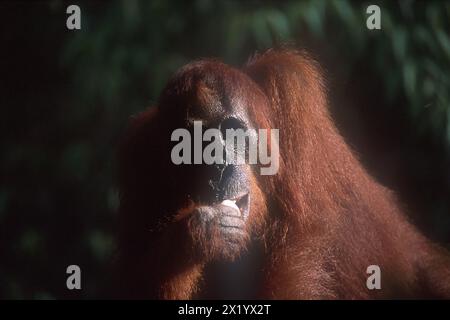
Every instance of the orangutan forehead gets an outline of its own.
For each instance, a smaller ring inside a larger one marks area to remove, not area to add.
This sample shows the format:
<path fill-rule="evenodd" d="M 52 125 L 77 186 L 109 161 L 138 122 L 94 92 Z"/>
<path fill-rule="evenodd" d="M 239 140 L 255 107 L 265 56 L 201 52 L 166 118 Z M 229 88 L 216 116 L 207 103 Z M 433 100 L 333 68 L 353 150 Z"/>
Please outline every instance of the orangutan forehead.
<path fill-rule="evenodd" d="M 243 119 L 247 119 L 248 108 L 254 108 L 255 104 L 260 104 L 259 96 L 264 96 L 259 91 L 258 85 L 252 81 L 249 77 L 240 71 L 232 67 L 217 61 L 211 60 L 202 60 L 187 65 L 177 72 L 164 91 L 160 102 L 161 108 L 170 109 L 169 116 L 174 117 L 180 116 L 189 122 L 197 120 L 203 121 L 205 125 L 213 124 L 229 117 L 235 117 Z"/>
<path fill-rule="evenodd" d="M 190 95 L 191 97 L 189 105 L 185 106 L 188 108 L 188 117 L 206 120 L 210 119 L 211 120 L 222 119 L 229 115 L 245 115 L 246 113 L 247 103 L 242 95 L 239 95 L 233 87 L 228 86 L 228 92 L 224 92 L 224 86 L 220 85 L 216 82 L 211 85 L 199 80 L 193 87 Z"/>
<path fill-rule="evenodd" d="M 226 109 L 228 109 L 227 102 L 222 95 L 218 89 L 213 85 L 207 84 L 203 81 L 199 81 L 194 84 L 191 90 L 190 95 L 191 97 L 189 105 L 185 106 L 188 108 L 188 118 L 209 119 L 214 119 L 223 117 L 226 112 Z"/>

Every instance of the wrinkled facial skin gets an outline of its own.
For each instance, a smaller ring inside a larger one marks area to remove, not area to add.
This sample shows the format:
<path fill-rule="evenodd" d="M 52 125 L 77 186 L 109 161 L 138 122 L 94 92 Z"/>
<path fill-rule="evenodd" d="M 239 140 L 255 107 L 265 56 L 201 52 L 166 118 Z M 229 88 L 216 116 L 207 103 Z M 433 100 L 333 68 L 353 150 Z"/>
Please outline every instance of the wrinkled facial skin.
<path fill-rule="evenodd" d="M 187 226 L 187 235 L 196 254 L 209 259 L 220 258 L 235 259 L 245 248 L 246 244 L 250 238 L 251 228 L 252 190 L 251 185 L 254 178 L 252 170 L 249 165 L 217 164 L 208 165 L 204 164 L 171 164 L 169 170 L 171 177 L 170 192 L 179 196 L 178 201 L 174 199 L 176 206 L 175 220 Z M 233 79 L 229 74 L 225 76 L 217 71 L 217 65 L 214 71 L 208 72 L 204 65 L 198 66 L 193 65 L 181 70 L 169 83 L 162 96 L 159 103 L 161 116 L 172 125 L 167 129 L 168 133 L 178 128 L 184 128 L 190 131 L 192 136 L 194 121 L 202 121 L 202 131 L 212 128 L 220 129 L 225 140 L 226 129 L 254 129 L 248 116 L 247 111 L 250 102 L 244 95 L 225 83 L 225 79 Z M 170 149 L 179 142 L 173 142 L 169 147 L 166 154 L 170 154 Z M 235 81 L 248 81 L 239 78 Z M 204 141 L 203 147 L 209 143 Z M 183 87 L 177 84 L 183 82 Z"/>

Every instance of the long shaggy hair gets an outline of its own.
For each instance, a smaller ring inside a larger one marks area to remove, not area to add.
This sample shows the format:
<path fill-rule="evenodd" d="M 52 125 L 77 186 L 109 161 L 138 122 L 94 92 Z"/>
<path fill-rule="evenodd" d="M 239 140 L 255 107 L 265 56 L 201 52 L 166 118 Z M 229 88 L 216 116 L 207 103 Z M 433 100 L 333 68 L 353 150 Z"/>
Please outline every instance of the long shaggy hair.
<path fill-rule="evenodd" d="M 205 265 L 224 248 L 212 230 L 201 228 L 193 222 L 184 224 L 182 219 L 169 219 L 191 212 L 197 204 L 182 205 L 177 193 L 168 187 L 168 181 L 179 178 L 168 163 L 170 129 L 180 124 L 172 124 L 170 114 L 164 112 L 166 105 L 191 101 L 206 101 L 213 106 L 219 95 L 215 90 L 195 85 L 199 77 L 216 77 L 222 92 L 231 101 L 236 97 L 244 97 L 249 117 L 257 128 L 280 128 L 280 168 L 275 176 L 260 176 L 253 167 L 251 220 L 247 232 L 239 246 L 246 247 L 251 235 L 264 245 L 264 262 L 261 270 L 262 278 L 258 298 L 297 299 L 355 299 L 378 298 L 450 297 L 450 258 L 443 249 L 429 242 L 408 222 L 392 192 L 380 185 L 367 173 L 337 130 L 328 111 L 325 86 L 318 66 L 306 53 L 288 50 L 270 50 L 252 58 L 241 71 L 216 61 L 207 60 L 190 64 L 174 76 L 164 91 L 156 108 L 150 109 L 137 116 L 131 124 L 120 148 L 120 182 L 121 192 L 119 258 L 120 295 L 124 297 L 175 298 L 194 298 L 202 291 L 202 276 Z M 366 287 L 367 269 L 371 265 L 377 265 L 381 268 L 382 290 L 370 290 Z M 193 254 L 193 247 L 209 249 L 199 254 Z M 188 184 L 193 181 L 178 180 L 177 184 Z"/>

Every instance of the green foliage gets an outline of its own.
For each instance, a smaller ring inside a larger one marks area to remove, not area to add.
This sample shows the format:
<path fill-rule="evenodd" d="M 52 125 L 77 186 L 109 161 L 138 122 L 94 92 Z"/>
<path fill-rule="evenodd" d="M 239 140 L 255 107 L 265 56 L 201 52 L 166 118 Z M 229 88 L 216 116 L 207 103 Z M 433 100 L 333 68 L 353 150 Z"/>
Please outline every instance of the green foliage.
<path fill-rule="evenodd" d="M 103 10 L 96 16 L 85 15 L 85 28 L 66 46 L 64 62 L 74 68 L 77 92 L 87 101 L 97 101 L 108 108 L 122 108 L 126 104 L 126 112 L 137 110 L 151 101 L 155 101 L 166 80 L 174 70 L 188 61 L 204 56 L 218 56 L 231 63 L 241 64 L 250 53 L 282 43 L 303 44 L 301 36 L 309 33 L 318 41 L 326 43 L 331 55 L 337 56 L 344 49 L 346 60 L 340 62 L 350 70 L 353 62 L 364 58 L 373 74 L 384 79 L 384 95 L 391 100 L 403 94 L 408 103 L 406 111 L 424 134 L 432 132 L 436 137 L 450 143 L 450 125 L 448 121 L 450 110 L 450 39 L 449 34 L 450 4 L 439 1 L 416 2 L 410 1 L 385 1 L 381 3 L 382 21 L 382 31 L 368 31 L 365 26 L 367 4 L 344 0 L 315 1 L 286 1 L 279 4 L 254 1 L 241 3 L 236 1 L 194 1 L 193 5 L 182 1 L 169 3 L 161 1 L 123 1 Z"/>

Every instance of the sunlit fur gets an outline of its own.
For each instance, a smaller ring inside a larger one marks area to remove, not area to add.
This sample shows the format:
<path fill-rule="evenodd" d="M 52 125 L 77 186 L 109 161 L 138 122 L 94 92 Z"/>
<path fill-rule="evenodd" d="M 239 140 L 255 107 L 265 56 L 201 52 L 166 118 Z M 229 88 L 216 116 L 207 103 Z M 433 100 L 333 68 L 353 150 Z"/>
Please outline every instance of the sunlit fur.
<path fill-rule="evenodd" d="M 120 181 L 121 194 L 118 290 L 121 297 L 174 299 L 196 297 L 202 290 L 202 272 L 209 260 L 207 255 L 192 254 L 193 245 L 221 251 L 221 243 L 217 238 L 207 239 L 201 229 L 190 230 L 186 218 L 191 210 L 176 192 L 167 195 L 166 181 L 180 178 L 174 175 L 166 155 L 170 153 L 166 139 L 172 127 L 170 114 L 162 112 L 168 103 L 180 103 L 180 89 L 191 94 L 185 96 L 186 101 L 206 101 L 203 105 L 213 105 L 218 95 L 209 88 L 195 87 L 193 79 L 201 74 L 214 74 L 222 79 L 221 90 L 232 97 L 241 97 L 245 100 L 249 118 L 257 128 L 280 128 L 280 169 L 275 176 L 262 176 L 253 168 L 251 211 L 247 229 L 248 235 L 263 243 L 265 259 L 263 269 L 254 271 L 263 273 L 260 294 L 254 298 L 307 299 L 329 299 L 450 297 L 450 260 L 446 252 L 423 237 L 406 219 L 393 194 L 374 180 L 361 165 L 335 127 L 328 111 L 325 86 L 317 64 L 304 53 L 286 50 L 270 50 L 252 58 L 243 69 L 238 70 L 209 59 L 186 66 L 169 83 L 158 105 L 137 116 L 131 124 L 120 151 Z M 382 290 L 368 290 L 366 286 L 366 268 L 374 264 L 381 267 Z M 208 108 L 199 113 L 203 117 L 208 118 Z M 190 181 L 179 180 L 179 184 L 189 185 Z M 181 214 L 185 219 L 169 219 Z M 241 250 L 245 252 L 246 240 Z"/>

